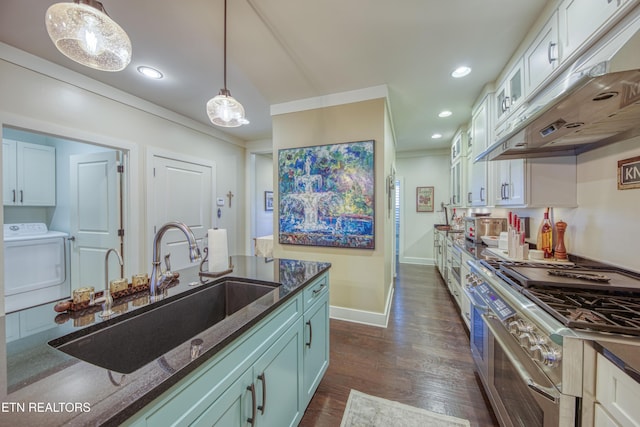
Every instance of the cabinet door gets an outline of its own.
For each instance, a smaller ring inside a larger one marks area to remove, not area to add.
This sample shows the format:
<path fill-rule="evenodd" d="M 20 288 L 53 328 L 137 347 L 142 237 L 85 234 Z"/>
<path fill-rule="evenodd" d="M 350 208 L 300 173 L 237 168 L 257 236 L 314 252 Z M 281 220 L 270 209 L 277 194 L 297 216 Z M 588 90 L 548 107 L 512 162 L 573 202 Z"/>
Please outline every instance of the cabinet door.
<path fill-rule="evenodd" d="M 16 160 L 17 156 L 17 145 L 16 141 L 4 139 L 3 140 L 3 205 L 13 205 L 17 203 L 17 172 L 16 168 L 17 162 Z"/>
<path fill-rule="evenodd" d="M 559 24 L 562 47 L 562 53 L 563 61 L 569 57 L 597 34 L 616 13 L 626 1 L 614 0 L 594 0 L 585 2 L 581 0 L 564 0 L 559 8 Z"/>
<path fill-rule="evenodd" d="M 199 427 L 209 426 L 230 427 L 245 427 L 249 421 L 254 416 L 252 408 L 256 407 L 256 417 L 257 415 L 257 406 L 255 389 L 255 385 L 252 381 L 253 379 L 252 370 L 250 369 L 237 380 L 196 419 L 191 425 Z"/>
<path fill-rule="evenodd" d="M 514 159 L 512 160 L 504 160 L 493 162 L 495 165 L 496 177 L 494 190 L 496 191 L 495 200 L 495 204 L 504 206 L 511 205 L 522 205 L 526 204 L 525 193 L 525 159 Z"/>
<path fill-rule="evenodd" d="M 509 160 L 499 160 L 497 161 L 492 161 L 491 166 L 493 169 L 493 177 L 492 181 L 494 205 L 502 205 L 507 203 L 507 189 L 509 181 Z"/>
<path fill-rule="evenodd" d="M 55 206 L 56 192 L 56 187 L 55 148 L 53 147 L 35 144 L 23 143 L 19 143 L 17 147 L 17 169 L 18 203 L 25 206 Z"/>
<path fill-rule="evenodd" d="M 509 184 L 506 192 L 508 196 L 511 205 L 526 205 L 525 182 L 525 173 L 526 159 L 514 159 L 509 161 Z"/>
<path fill-rule="evenodd" d="M 451 171 L 451 204 L 454 206 L 459 206 L 464 202 L 461 200 L 462 186 L 462 163 L 459 158 L 452 166 Z"/>
<path fill-rule="evenodd" d="M 283 427 L 296 425 L 302 415 L 301 397 L 302 393 L 302 380 L 303 348 L 302 335 L 303 337 L 302 318 L 288 329 L 256 363 L 253 369 L 257 400 L 258 425 L 262 426 Z"/>
<path fill-rule="evenodd" d="M 496 99 L 496 122 L 500 122 L 504 118 L 522 102 L 523 98 L 523 94 L 522 59 L 520 59 L 512 69 L 503 82 L 497 92 Z"/>
<path fill-rule="evenodd" d="M 472 149 L 473 150 L 472 161 L 489 146 L 489 119 L 488 102 L 484 101 L 477 109 L 474 113 L 472 120 L 472 138 L 473 142 Z M 471 196 L 471 206 L 486 206 L 487 202 L 487 161 L 473 162 L 471 168 L 471 184 L 470 188 Z"/>
<path fill-rule="evenodd" d="M 304 313 L 304 329 L 303 392 L 303 407 L 306 407 L 316 390 L 329 364 L 329 312 L 328 293 L 308 310 Z"/>
<path fill-rule="evenodd" d="M 533 93 L 558 66 L 559 62 L 558 35 L 558 14 L 556 11 L 547 22 L 543 28 L 527 50 L 525 54 L 526 81 L 525 86 L 525 92 L 528 96 Z"/>

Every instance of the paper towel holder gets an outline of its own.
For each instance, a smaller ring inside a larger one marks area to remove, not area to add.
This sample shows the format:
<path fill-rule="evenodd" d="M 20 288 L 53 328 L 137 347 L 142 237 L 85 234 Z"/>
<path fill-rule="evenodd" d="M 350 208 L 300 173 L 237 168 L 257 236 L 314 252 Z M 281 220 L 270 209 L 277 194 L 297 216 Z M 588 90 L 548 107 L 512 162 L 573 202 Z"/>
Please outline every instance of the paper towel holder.
<path fill-rule="evenodd" d="M 202 251 L 206 254 L 202 258 L 199 269 L 199 275 L 202 277 L 217 278 L 233 272 L 234 267 L 231 261 L 231 257 L 229 257 L 229 268 L 225 270 L 218 272 L 212 272 L 206 271 L 204 266 L 206 262 L 208 267 L 208 247 L 204 247 Z"/>

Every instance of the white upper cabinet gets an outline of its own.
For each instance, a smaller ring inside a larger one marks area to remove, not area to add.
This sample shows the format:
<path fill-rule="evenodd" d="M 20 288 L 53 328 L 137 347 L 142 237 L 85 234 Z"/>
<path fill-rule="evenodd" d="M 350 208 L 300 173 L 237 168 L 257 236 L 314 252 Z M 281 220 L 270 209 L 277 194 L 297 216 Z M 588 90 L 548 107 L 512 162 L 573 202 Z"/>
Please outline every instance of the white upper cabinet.
<path fill-rule="evenodd" d="M 559 16 L 560 38 L 563 61 L 569 58 L 584 45 L 594 40 L 600 32 L 606 29 L 607 25 L 611 24 L 623 13 L 638 3 L 638 0 L 563 0 L 558 9 Z"/>
<path fill-rule="evenodd" d="M 493 127 L 491 117 L 491 100 L 494 96 L 489 93 L 482 101 L 473 112 L 471 129 L 472 149 L 472 154 L 471 163 L 481 153 L 487 148 L 492 140 L 491 136 Z M 483 160 L 471 164 L 469 181 L 470 185 L 468 199 L 471 206 L 486 206 L 488 198 L 487 189 L 487 162 Z"/>
<path fill-rule="evenodd" d="M 519 59 L 499 86 L 495 96 L 496 100 L 496 122 L 499 123 L 518 107 L 522 102 L 524 98 L 523 81 L 524 83 L 523 70 L 523 60 Z"/>
<path fill-rule="evenodd" d="M 55 147 L 3 139 L 3 204 L 19 206 L 55 206 L 56 200 Z"/>
<path fill-rule="evenodd" d="M 546 158 L 501 160 L 491 162 L 493 170 L 492 190 L 494 206 L 541 207 L 549 206 L 560 207 L 577 207 L 577 165 L 575 156 L 563 156 Z"/>
<path fill-rule="evenodd" d="M 525 52 L 524 57 L 526 74 L 525 83 L 525 92 L 527 97 L 533 93 L 552 73 L 559 66 L 560 58 L 558 16 L 557 10 L 549 19 Z"/>

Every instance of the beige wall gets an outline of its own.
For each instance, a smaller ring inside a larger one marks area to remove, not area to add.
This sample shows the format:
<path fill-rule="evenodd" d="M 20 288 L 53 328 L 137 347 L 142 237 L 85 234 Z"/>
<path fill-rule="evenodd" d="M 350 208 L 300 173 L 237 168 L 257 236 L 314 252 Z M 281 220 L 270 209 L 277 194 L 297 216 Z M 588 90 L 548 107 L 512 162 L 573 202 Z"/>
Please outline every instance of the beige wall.
<path fill-rule="evenodd" d="M 389 173 L 393 159 L 393 147 L 389 122 L 386 117 L 385 99 L 377 99 L 355 103 L 273 116 L 273 142 L 274 164 L 277 165 L 277 154 L 279 149 L 368 140 L 375 140 L 375 250 L 280 245 L 277 238 L 278 212 L 274 210 L 274 257 L 331 262 L 331 306 L 377 313 L 383 313 L 392 282 L 391 259 L 391 235 L 390 217 L 387 213 L 387 200 L 385 186 L 385 176 Z M 278 200 L 278 172 L 276 166 L 274 170 L 274 200 Z"/>

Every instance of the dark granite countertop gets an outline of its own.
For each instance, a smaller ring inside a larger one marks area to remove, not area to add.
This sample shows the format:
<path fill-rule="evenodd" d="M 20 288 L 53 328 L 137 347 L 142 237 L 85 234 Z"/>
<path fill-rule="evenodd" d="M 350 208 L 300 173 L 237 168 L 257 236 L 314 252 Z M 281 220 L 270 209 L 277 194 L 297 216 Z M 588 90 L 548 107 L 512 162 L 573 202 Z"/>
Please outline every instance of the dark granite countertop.
<path fill-rule="evenodd" d="M 7 344 L 0 347 L 0 426 L 67 425 L 76 426 L 99 425 L 119 425 L 199 366 L 298 292 L 330 267 L 330 263 L 244 256 L 233 256 L 234 272 L 220 278 L 201 281 L 196 266 L 181 271 L 179 282 L 167 289 L 164 299 L 154 304 L 161 305 L 184 293 L 193 292 L 229 278 L 239 278 L 265 282 L 274 282 L 282 285 L 198 335 L 203 341 L 200 356 L 192 361 L 190 340 L 167 352 L 161 357 L 133 372 L 125 375 L 109 371 L 60 352 L 46 344 L 51 340 L 89 327 L 102 321 L 99 307 L 72 315 L 54 313 L 53 303 L 0 317 L 0 333 Z M 121 316 L 149 305 L 148 293 L 140 293 L 114 302 L 114 311 Z M 39 326 L 30 328 L 30 319 L 39 319 Z M 5 337 L 5 331 L 20 331 L 17 336 L 11 332 Z M 159 335 L 163 331 L 149 331 Z"/>

